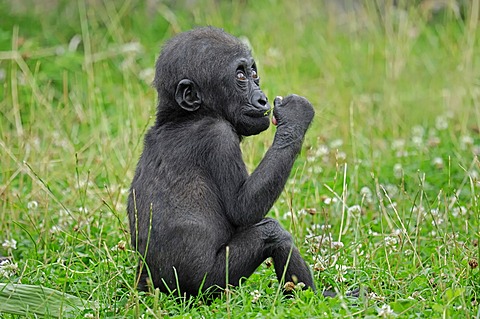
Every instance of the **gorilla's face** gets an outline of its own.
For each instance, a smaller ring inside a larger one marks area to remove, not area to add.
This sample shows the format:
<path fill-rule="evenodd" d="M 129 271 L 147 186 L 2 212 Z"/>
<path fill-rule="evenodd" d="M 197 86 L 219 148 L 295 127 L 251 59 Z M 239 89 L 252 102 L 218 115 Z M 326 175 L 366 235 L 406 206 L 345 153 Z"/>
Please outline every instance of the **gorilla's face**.
<path fill-rule="evenodd" d="M 171 101 L 174 95 L 173 104 L 164 103 L 168 105 L 174 105 L 167 111 L 173 120 L 177 115 L 194 114 L 212 116 L 223 118 L 231 123 L 238 135 L 245 136 L 257 134 L 267 129 L 269 125 L 270 105 L 267 98 L 260 88 L 257 67 L 248 47 L 237 38 L 218 29 L 205 28 L 181 34 L 167 43 L 156 65 L 156 77 L 154 81 L 162 101 Z M 165 107 L 160 103 L 158 107 Z"/>
<path fill-rule="evenodd" d="M 249 55 L 237 59 L 230 64 L 228 68 L 228 75 L 231 82 L 231 90 L 227 108 L 227 118 L 235 128 L 238 134 L 244 136 L 255 135 L 265 130 L 269 127 L 270 119 L 269 121 L 270 105 L 267 98 L 260 88 L 259 83 L 260 79 L 255 62 L 252 57 Z"/>

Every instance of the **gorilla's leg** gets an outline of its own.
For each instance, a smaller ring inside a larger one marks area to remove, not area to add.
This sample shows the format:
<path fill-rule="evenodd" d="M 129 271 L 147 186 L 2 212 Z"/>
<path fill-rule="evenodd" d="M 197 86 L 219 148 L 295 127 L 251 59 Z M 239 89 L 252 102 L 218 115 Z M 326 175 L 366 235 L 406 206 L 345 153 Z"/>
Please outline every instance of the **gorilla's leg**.
<path fill-rule="evenodd" d="M 236 286 L 243 277 L 248 278 L 264 260 L 269 257 L 273 258 L 276 274 L 279 281 L 281 281 L 285 271 L 285 281 L 302 282 L 307 286 L 315 290 L 315 286 L 313 280 L 309 267 L 300 255 L 298 250 L 294 245 L 291 235 L 279 225 L 278 221 L 268 218 L 264 218 L 261 222 L 238 231 L 227 245 L 229 247 L 228 264 L 228 275 L 229 283 Z M 213 285 L 225 286 L 226 260 L 226 248 L 222 247 L 218 254 L 213 267 L 207 276 L 205 284 L 206 287 Z"/>
<path fill-rule="evenodd" d="M 311 272 L 308 266 L 301 256 L 298 250 L 291 241 L 288 245 L 280 245 L 273 251 L 272 256 L 277 277 L 279 281 L 284 274 L 285 282 L 304 283 L 306 287 L 311 287 L 314 291 L 315 288 Z M 285 272 L 285 265 L 287 265 L 287 268 Z"/>

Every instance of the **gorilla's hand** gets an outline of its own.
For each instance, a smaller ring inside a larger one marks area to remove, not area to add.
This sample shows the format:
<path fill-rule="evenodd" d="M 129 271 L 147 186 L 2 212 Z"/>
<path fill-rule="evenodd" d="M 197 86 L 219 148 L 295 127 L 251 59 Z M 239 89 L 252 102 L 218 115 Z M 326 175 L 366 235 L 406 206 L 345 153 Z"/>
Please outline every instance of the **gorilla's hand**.
<path fill-rule="evenodd" d="M 287 137 L 286 135 L 294 135 L 289 138 L 297 139 L 298 138 L 302 139 L 312 120 L 315 113 L 312 105 L 306 98 L 296 95 L 290 95 L 285 98 L 277 97 L 274 101 L 274 108 L 273 112 L 274 120 L 277 125 L 277 134 Z"/>

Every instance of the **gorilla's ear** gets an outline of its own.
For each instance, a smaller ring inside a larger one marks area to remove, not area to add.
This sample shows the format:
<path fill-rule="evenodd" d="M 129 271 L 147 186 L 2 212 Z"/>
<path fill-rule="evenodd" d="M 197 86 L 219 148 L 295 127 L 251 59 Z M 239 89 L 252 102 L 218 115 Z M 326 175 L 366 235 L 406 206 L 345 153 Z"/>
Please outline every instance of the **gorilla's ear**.
<path fill-rule="evenodd" d="M 183 79 L 178 83 L 175 94 L 175 99 L 179 106 L 188 111 L 196 111 L 201 105 L 202 101 L 199 90 L 196 84 L 192 81 L 187 79 Z"/>

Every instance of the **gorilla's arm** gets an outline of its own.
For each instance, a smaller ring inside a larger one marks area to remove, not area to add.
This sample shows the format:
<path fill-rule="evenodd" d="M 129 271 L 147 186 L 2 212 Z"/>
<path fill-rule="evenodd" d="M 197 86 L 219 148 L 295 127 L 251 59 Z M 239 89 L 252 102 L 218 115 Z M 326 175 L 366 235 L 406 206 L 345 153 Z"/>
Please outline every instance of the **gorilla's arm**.
<path fill-rule="evenodd" d="M 291 170 L 296 157 L 300 149 L 301 143 L 292 143 L 287 147 L 277 148 L 275 144 L 279 141 L 276 139 L 271 147 L 267 152 L 259 165 L 247 179 L 243 183 L 237 193 L 237 201 L 230 214 L 235 224 L 243 226 L 259 222 L 269 211 L 283 190 Z"/>
<path fill-rule="evenodd" d="M 313 117 L 314 113 L 312 106 L 303 98 L 296 96 L 290 96 L 285 99 L 281 106 L 276 105 L 275 116 L 278 122 L 277 131 L 272 145 L 258 166 L 250 176 L 246 173 L 245 166 L 241 158 L 239 146 L 231 145 L 230 150 L 216 156 L 214 174 L 219 185 L 222 185 L 221 191 L 223 196 L 227 216 L 232 224 L 236 226 L 245 226 L 254 224 L 262 220 L 282 192 L 288 178 L 296 157 L 300 151 L 305 133 Z M 227 149 L 223 144 L 223 150 Z"/>

